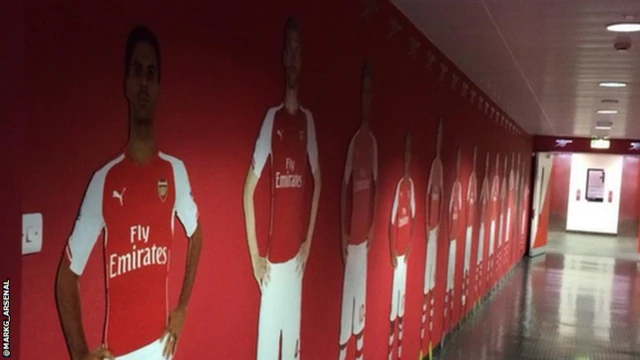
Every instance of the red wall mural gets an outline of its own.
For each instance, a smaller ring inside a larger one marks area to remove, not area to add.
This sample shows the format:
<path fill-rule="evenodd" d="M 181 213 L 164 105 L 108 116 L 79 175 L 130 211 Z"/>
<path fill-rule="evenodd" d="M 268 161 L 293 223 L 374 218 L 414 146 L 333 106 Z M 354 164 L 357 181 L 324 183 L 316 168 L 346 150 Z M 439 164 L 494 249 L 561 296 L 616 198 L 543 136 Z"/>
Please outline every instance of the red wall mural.
<path fill-rule="evenodd" d="M 206 354 L 219 359 L 252 359 L 256 357 L 261 289 L 257 286 L 247 244 L 242 196 L 247 175 L 266 110 L 282 101 L 285 90 L 282 48 L 285 19 L 293 13 L 300 23 L 301 53 L 299 100 L 313 115 L 322 188 L 313 240 L 302 279 L 300 336 L 297 352 L 302 359 L 329 359 L 338 357 L 344 271 L 341 237 L 340 194 L 349 142 L 361 123 L 363 61 L 371 61 L 371 130 L 377 139 L 378 162 L 376 211 L 368 256 L 366 314 L 363 353 L 365 358 L 382 358 L 388 356 L 391 298 L 394 271 L 389 256 L 389 225 L 396 185 L 403 173 L 406 131 L 412 134 L 410 173 L 415 187 L 415 229 L 406 268 L 406 292 L 402 330 L 402 358 L 414 358 L 438 343 L 447 330 L 459 323 L 470 307 L 461 308 L 466 234 L 464 225 L 449 227 L 448 206 L 444 206 L 437 247 L 432 334 L 420 339 L 426 252 L 425 211 L 429 167 L 436 154 L 436 132 L 440 118 L 443 123 L 442 145 L 443 181 L 442 198 L 448 204 L 457 174 L 464 195 L 459 214 L 467 215 L 466 193 L 477 147 L 476 179 L 486 177 L 482 160 L 489 154 L 491 175 L 495 170 L 494 158 L 500 152 L 500 177 L 514 166 L 510 160 L 505 170 L 503 160 L 518 155 L 528 164 L 533 142 L 388 2 L 308 3 L 285 1 L 276 3 L 240 2 L 210 5 L 195 1 L 184 2 L 179 6 L 155 3 L 152 9 L 124 1 L 99 3 L 42 1 L 29 2 L 25 17 L 27 108 L 25 129 L 34 145 L 25 150 L 30 166 L 23 168 L 23 211 L 43 213 L 45 234 L 42 252 L 23 257 L 23 311 L 21 320 L 23 333 L 45 333 L 33 347 L 23 337 L 21 358 L 69 358 L 53 292 L 57 272 L 85 191 L 94 171 L 118 155 L 128 138 L 127 102 L 123 93 L 125 39 L 133 25 L 144 23 L 158 36 L 162 53 L 162 77 L 155 132 L 160 149 L 183 160 L 198 208 L 202 237 L 200 261 L 175 359 L 194 359 Z M 105 251 L 99 239 L 79 280 L 84 332 L 90 350 L 102 342 L 105 313 Z M 178 302 L 189 244 L 180 225 L 172 244 L 168 288 L 170 310 Z M 449 239 L 457 237 L 452 315 L 443 323 Z M 260 183 L 256 189 L 256 207 L 269 203 L 269 187 Z M 269 217 L 262 214 L 256 216 L 258 239 L 269 233 Z M 480 218 L 475 215 L 471 259 L 475 259 Z M 353 359 L 357 346 L 349 345 L 345 358 Z M 476 261 L 471 261 L 470 279 L 474 279 Z M 516 260 L 507 258 L 503 271 Z M 461 164 L 456 172 L 458 150 Z"/>

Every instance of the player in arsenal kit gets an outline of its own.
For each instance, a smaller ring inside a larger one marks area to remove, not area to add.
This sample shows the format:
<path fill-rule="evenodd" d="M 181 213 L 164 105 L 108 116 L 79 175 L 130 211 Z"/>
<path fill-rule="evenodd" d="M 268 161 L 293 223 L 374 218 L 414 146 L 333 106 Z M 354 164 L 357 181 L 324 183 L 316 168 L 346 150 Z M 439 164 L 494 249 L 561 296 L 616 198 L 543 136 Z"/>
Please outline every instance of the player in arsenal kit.
<path fill-rule="evenodd" d="M 500 213 L 498 244 L 498 279 L 503 275 L 503 273 L 505 262 L 505 241 L 507 231 L 506 230 L 506 220 L 508 200 L 508 156 L 504 155 L 504 165 L 503 176 L 501 180 L 500 193 L 500 206 L 499 215 Z"/>
<path fill-rule="evenodd" d="M 126 46 L 125 61 L 125 91 L 128 102 L 130 130 L 129 141 L 122 153 L 96 172 L 91 179 L 60 265 L 57 281 L 57 299 L 62 325 L 72 359 L 93 360 L 111 359 L 126 360 L 157 360 L 173 357 L 183 327 L 186 311 L 194 281 L 201 247 L 202 237 L 198 220 L 198 210 L 193 198 L 184 162 L 157 150 L 154 132 L 154 116 L 159 94 L 161 67 L 159 44 L 156 38 L 146 27 L 136 27 L 129 35 Z M 103 244 L 106 285 L 106 316 L 102 345 L 92 351 L 88 350 L 82 325 L 78 284 L 92 250 L 104 230 Z M 168 294 L 168 275 L 176 216 L 181 222 L 189 240 L 184 281 L 177 306 L 169 313 Z"/>
<path fill-rule="evenodd" d="M 443 337 L 450 330 L 452 313 L 454 308 L 455 300 L 455 276 L 456 262 L 457 238 L 459 227 L 461 222 L 462 202 L 462 187 L 459 178 L 461 158 L 460 150 L 458 150 L 455 180 L 452 186 L 452 189 L 449 206 L 449 242 L 447 270 L 447 283 L 445 295 L 445 300 L 443 326 Z"/>
<path fill-rule="evenodd" d="M 477 269 L 475 279 L 475 287 L 474 285 L 476 296 L 476 305 L 484 288 L 479 284 L 484 283 L 484 273 L 483 275 L 484 266 L 483 261 L 485 252 L 484 247 L 486 240 L 486 230 L 487 226 L 486 223 L 490 216 L 489 211 L 490 208 L 489 203 L 490 198 L 489 177 L 489 169 L 490 155 L 488 152 L 486 156 L 484 178 L 481 187 L 479 210 L 480 210 L 480 223 L 479 234 L 478 249 L 476 263 Z"/>
<path fill-rule="evenodd" d="M 505 205 L 505 219 L 504 242 L 504 255 L 503 260 L 504 272 L 506 273 L 510 267 L 513 255 L 513 243 L 511 239 L 513 235 L 512 209 L 515 201 L 514 197 L 515 181 L 514 167 L 515 163 L 515 154 L 512 153 L 510 170 L 509 171 L 507 181 L 507 188 Z"/>
<path fill-rule="evenodd" d="M 529 178 L 526 173 L 526 164 L 523 160 L 521 178 L 522 176 L 522 187 L 521 185 L 522 196 L 520 212 L 520 221 L 521 221 L 519 237 L 520 241 L 520 252 L 521 256 L 524 253 L 526 245 L 527 221 L 527 217 L 529 202 Z"/>
<path fill-rule="evenodd" d="M 496 237 L 498 237 L 497 230 L 497 221 L 499 217 L 500 207 L 499 203 L 500 189 L 500 155 L 498 152 L 496 156 L 494 176 L 491 185 L 491 191 L 490 195 L 491 199 L 489 207 L 490 226 L 489 243 L 488 267 L 487 274 L 487 280 L 489 288 L 492 288 L 495 283 L 497 268 L 497 260 Z"/>
<path fill-rule="evenodd" d="M 434 302 L 433 291 L 435 287 L 436 275 L 437 253 L 437 243 L 441 217 L 444 207 L 444 202 L 443 167 L 440 154 L 443 126 L 442 118 L 440 120 L 437 131 L 436 152 L 436 156 L 431 165 L 426 194 L 426 220 L 427 242 L 423 294 L 423 300 L 421 326 L 421 344 L 420 359 L 426 351 L 430 355 L 432 347 L 431 340 L 431 333 L 433 329 Z M 427 314 L 429 314 L 429 334 L 428 341 L 425 337 L 425 330 L 427 319 Z"/>
<path fill-rule="evenodd" d="M 405 303 L 407 264 L 410 253 L 414 232 L 415 222 L 415 193 L 414 184 L 410 176 L 411 148 L 411 138 L 408 132 L 405 139 L 404 174 L 397 184 L 395 191 L 389 229 L 390 251 L 390 257 L 393 268 L 393 280 L 390 319 L 391 325 L 390 330 L 388 352 L 388 360 L 393 359 L 393 349 L 396 320 L 398 324 L 397 359 L 401 359 L 402 353 L 403 321 Z"/>
<path fill-rule="evenodd" d="M 378 164 L 377 143 L 369 124 L 371 100 L 371 71 L 369 63 L 366 63 L 364 69 L 362 96 L 362 124 L 350 141 L 341 192 L 342 255 L 345 268 L 343 288 L 340 339 L 340 347 L 339 360 L 345 360 L 348 342 L 353 334 L 356 338 L 356 360 L 361 360 L 363 356 L 363 334 L 365 322 L 366 283 L 367 273 L 367 257 L 373 234 L 373 222 L 376 205 L 377 180 Z M 349 199 L 351 204 L 350 214 L 346 209 Z"/>
<path fill-rule="evenodd" d="M 512 201 L 510 204 L 509 216 L 511 225 L 510 236 L 511 243 L 510 260 L 510 266 L 514 266 L 519 245 L 518 233 L 519 221 L 519 208 L 520 194 L 519 190 L 520 186 L 520 157 L 518 153 L 514 168 L 511 172 L 515 175 L 513 176 L 512 197 Z"/>
<path fill-rule="evenodd" d="M 477 180 L 475 166 L 476 166 L 477 148 L 474 146 L 473 163 L 472 172 L 470 175 L 468 184 L 466 202 L 467 200 L 466 217 L 466 231 L 464 257 L 463 278 L 462 301 L 462 315 L 465 315 L 467 311 L 467 301 L 470 300 L 469 295 L 469 283 L 472 247 L 474 231 L 473 230 L 476 218 L 477 186 Z"/>
<path fill-rule="evenodd" d="M 320 192 L 320 174 L 314 121 L 311 112 L 300 105 L 298 98 L 298 82 L 301 63 L 300 31 L 296 19 L 290 18 L 286 23 L 283 59 L 286 75 L 286 87 L 283 103 L 268 110 L 262 124 L 255 146 L 252 162 L 247 175 L 244 191 L 244 207 L 247 238 L 254 275 L 261 292 L 257 353 L 257 360 L 273 360 L 277 359 L 288 360 L 300 358 L 300 336 L 302 280 L 312 241 Z M 270 226 L 266 255 L 260 254 L 257 239 L 253 196 L 258 181 L 266 172 L 271 191 Z M 304 190 L 309 187 L 314 188 L 310 205 L 307 200 Z"/>

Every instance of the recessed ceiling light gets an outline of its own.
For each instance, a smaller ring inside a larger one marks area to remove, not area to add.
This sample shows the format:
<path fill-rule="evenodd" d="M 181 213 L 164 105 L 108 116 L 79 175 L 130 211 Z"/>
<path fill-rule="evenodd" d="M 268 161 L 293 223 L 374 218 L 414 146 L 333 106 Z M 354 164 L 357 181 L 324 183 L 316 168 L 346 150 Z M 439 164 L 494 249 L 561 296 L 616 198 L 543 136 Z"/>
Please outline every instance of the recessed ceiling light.
<path fill-rule="evenodd" d="M 600 102 L 604 103 L 617 104 L 619 101 L 615 99 L 604 99 Z"/>
<path fill-rule="evenodd" d="M 599 85 L 601 87 L 606 87 L 617 88 L 626 87 L 627 85 L 627 84 L 623 82 L 611 81 L 607 81 L 605 82 L 600 82 Z"/>
<path fill-rule="evenodd" d="M 621 23 L 617 23 L 611 24 L 606 27 L 608 31 L 617 32 L 635 32 L 640 31 L 640 23 L 636 22 L 619 22 Z"/>
<path fill-rule="evenodd" d="M 601 110 L 597 110 L 597 113 L 600 114 L 616 114 L 619 112 L 616 110 L 607 110 L 603 109 Z"/>
<path fill-rule="evenodd" d="M 610 121 L 598 121 L 595 126 L 595 129 L 600 130 L 610 130 L 612 127 L 613 123 Z"/>

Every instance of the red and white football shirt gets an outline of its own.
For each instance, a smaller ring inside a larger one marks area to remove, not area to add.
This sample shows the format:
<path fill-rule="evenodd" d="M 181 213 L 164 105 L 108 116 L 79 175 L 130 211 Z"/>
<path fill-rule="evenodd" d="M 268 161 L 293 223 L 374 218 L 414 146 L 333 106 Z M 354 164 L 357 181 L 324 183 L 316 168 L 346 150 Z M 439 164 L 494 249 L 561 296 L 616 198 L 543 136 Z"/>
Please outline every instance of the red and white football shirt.
<path fill-rule="evenodd" d="M 526 235 L 527 221 L 527 214 L 529 199 L 529 187 L 527 183 L 526 185 L 526 180 L 524 180 L 525 182 L 523 194 L 523 198 L 521 206 L 521 227 L 520 231 L 522 239 L 523 240 L 524 240 Z"/>
<path fill-rule="evenodd" d="M 415 194 L 413 181 L 409 178 L 408 180 L 402 177 L 396 187 L 391 217 L 391 222 L 393 227 L 393 231 L 395 235 L 395 247 L 397 256 L 401 256 L 405 254 L 412 239 L 411 230 L 415 216 Z"/>
<path fill-rule="evenodd" d="M 518 238 L 520 223 L 518 220 L 520 217 L 520 207 L 522 199 L 522 194 L 520 190 L 522 187 L 522 178 L 520 172 L 520 159 L 518 158 L 517 166 L 514 177 L 514 187 L 515 185 L 514 194 L 514 200 L 512 209 L 513 225 L 513 236 L 516 241 Z"/>
<path fill-rule="evenodd" d="M 453 240 L 457 239 L 460 224 L 462 220 L 461 218 L 462 206 L 462 187 L 460 182 L 456 181 L 452 188 L 452 192 L 450 200 L 449 209 L 449 238 Z"/>
<path fill-rule="evenodd" d="M 500 215 L 501 219 L 500 230 L 499 245 L 502 246 L 506 239 L 506 222 L 508 203 L 507 204 L 508 188 L 507 184 L 508 176 L 506 171 L 506 165 L 505 169 L 504 175 L 501 182 L 500 199 Z M 505 160 L 505 166 L 506 162 Z"/>
<path fill-rule="evenodd" d="M 81 275 L 99 235 L 104 230 L 104 246 L 107 301 L 104 341 L 108 348 L 117 356 L 128 353 L 156 341 L 161 336 L 167 324 L 168 308 L 168 274 L 176 213 L 188 237 L 192 236 L 198 226 L 198 210 L 192 196 L 188 175 L 183 162 L 169 155 L 158 152 L 148 164 L 137 165 L 126 155 L 121 155 L 96 172 L 93 176 L 83 200 L 80 211 L 66 249 L 72 272 Z"/>
<path fill-rule="evenodd" d="M 491 221 L 490 214 L 490 206 L 491 194 L 489 185 L 489 181 L 487 176 L 485 176 L 481 187 L 480 200 L 479 206 L 480 218 L 480 224 L 486 224 L 486 221 Z"/>
<path fill-rule="evenodd" d="M 433 162 L 431 167 L 427 193 L 427 226 L 429 230 L 433 230 L 440 224 L 441 208 L 442 200 L 444 195 L 443 192 L 443 168 L 442 163 L 438 157 Z"/>
<path fill-rule="evenodd" d="M 269 179 L 271 184 L 271 223 L 267 258 L 273 263 L 283 263 L 289 261 L 298 254 L 300 246 L 306 239 L 309 221 L 308 215 L 311 205 L 305 195 L 305 189 L 311 177 L 309 171 L 315 175 L 319 168 L 315 128 L 312 115 L 307 109 L 301 107 L 294 114 L 290 114 L 282 104 L 276 107 L 269 109 L 263 122 L 255 147 L 252 161 L 254 174 L 260 178 L 268 159 L 271 171 Z"/>
<path fill-rule="evenodd" d="M 373 183 L 377 181 L 378 165 L 377 144 L 375 138 L 370 130 L 365 132 L 362 128 L 358 130 L 351 140 L 348 150 L 344 176 L 344 180 L 347 184 L 351 180 L 351 207 L 350 226 L 349 230 L 350 236 L 349 244 L 354 245 L 358 245 L 367 239 L 368 233 L 373 221 L 373 198 L 374 194 Z"/>
<path fill-rule="evenodd" d="M 475 172 L 470 175 L 469 182 L 467 192 L 467 197 L 466 202 L 467 200 L 466 219 L 466 225 L 467 227 L 475 225 L 475 219 L 477 208 L 476 209 L 477 195 L 477 178 Z"/>
<path fill-rule="evenodd" d="M 477 179 L 475 169 L 470 176 L 467 191 L 466 202 L 467 200 L 466 215 L 465 239 L 464 262 L 464 271 L 470 271 L 471 255 L 473 248 L 473 228 L 475 225 L 475 221 L 477 210 Z"/>
<path fill-rule="evenodd" d="M 508 242 L 512 239 L 512 232 L 514 227 L 513 220 L 514 208 L 516 199 L 515 198 L 515 175 L 512 167 L 509 173 L 507 195 L 506 210 L 505 214 L 506 218 L 506 226 L 505 241 Z"/>
<path fill-rule="evenodd" d="M 489 181 L 487 176 L 485 175 L 482 183 L 480 197 L 479 206 L 480 224 L 482 231 L 479 237 L 479 245 L 477 255 L 477 263 L 479 264 L 482 260 L 484 256 L 484 252 L 485 238 L 487 233 L 487 229 L 491 229 L 487 225 L 487 220 L 491 220 L 488 218 L 489 212 L 490 192 L 489 185 Z"/>
<path fill-rule="evenodd" d="M 499 200 L 500 196 L 500 178 L 497 169 L 492 182 L 491 189 L 491 201 L 489 207 L 489 217 L 490 223 L 493 222 L 496 228 L 489 230 L 493 232 L 490 235 L 493 240 L 493 243 L 490 242 L 489 255 L 491 255 L 494 253 L 496 246 L 496 241 L 499 236 L 499 231 L 501 231 L 497 228 L 499 225 L 498 221 L 500 214 L 500 204 Z"/>

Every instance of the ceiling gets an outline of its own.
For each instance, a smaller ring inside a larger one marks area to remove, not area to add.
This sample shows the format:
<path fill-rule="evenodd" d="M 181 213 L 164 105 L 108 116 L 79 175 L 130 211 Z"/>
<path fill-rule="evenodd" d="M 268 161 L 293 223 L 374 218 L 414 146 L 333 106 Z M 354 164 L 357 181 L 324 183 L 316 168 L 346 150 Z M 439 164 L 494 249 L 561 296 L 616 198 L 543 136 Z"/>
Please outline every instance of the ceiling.
<path fill-rule="evenodd" d="M 614 41 L 620 34 L 607 31 L 605 25 L 625 20 L 625 16 L 632 15 L 634 21 L 640 21 L 640 0 L 392 0 L 395 5 L 449 58 L 478 86 L 514 120 L 530 134 L 561 136 L 608 136 L 612 138 L 640 138 L 640 100 L 640 33 L 624 34 L 632 40 L 630 51 L 620 52 L 614 49 Z M 597 85 L 601 81 L 628 81 L 629 86 L 622 89 L 602 88 Z M 595 130 L 595 123 L 602 120 L 613 121 L 612 130 Z M 595 113 L 599 109 L 614 109 L 619 111 L 617 115 L 602 115 Z M 602 103 L 602 99 L 617 99 L 617 104 Z"/>

